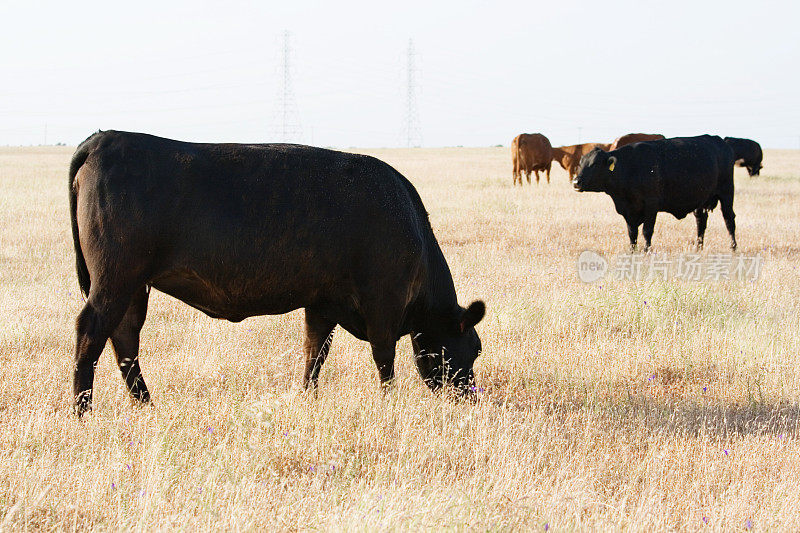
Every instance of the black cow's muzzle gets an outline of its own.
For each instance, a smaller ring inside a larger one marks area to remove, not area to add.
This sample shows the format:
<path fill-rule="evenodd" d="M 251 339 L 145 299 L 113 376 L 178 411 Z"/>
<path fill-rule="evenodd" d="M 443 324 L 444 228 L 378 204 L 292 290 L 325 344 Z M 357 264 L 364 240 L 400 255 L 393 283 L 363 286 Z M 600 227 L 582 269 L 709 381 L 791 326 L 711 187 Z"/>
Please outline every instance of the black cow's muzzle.
<path fill-rule="evenodd" d="M 462 396 L 466 396 L 475 391 L 475 380 L 473 371 L 471 369 L 467 371 L 460 371 L 453 376 L 451 376 L 449 381 L 455 390 Z"/>

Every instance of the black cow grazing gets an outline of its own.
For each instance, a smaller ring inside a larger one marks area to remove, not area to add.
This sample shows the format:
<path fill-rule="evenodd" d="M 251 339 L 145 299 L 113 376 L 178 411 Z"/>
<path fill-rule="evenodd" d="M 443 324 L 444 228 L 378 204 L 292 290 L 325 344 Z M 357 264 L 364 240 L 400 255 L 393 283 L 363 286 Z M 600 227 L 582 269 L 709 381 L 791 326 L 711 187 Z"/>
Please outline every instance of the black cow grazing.
<path fill-rule="evenodd" d="M 596 149 L 585 156 L 573 184 L 577 191 L 606 192 L 613 199 L 617 212 L 625 218 L 632 250 L 636 249 L 639 225 L 643 224 L 645 251 L 649 250 L 657 212 L 667 212 L 679 219 L 694 211 L 697 224 L 697 247 L 701 250 L 709 212 L 719 201 L 731 241 L 732 250 L 736 248 L 733 202 L 734 191 L 733 174 L 734 155 L 729 146 L 720 137 L 705 135 L 697 137 L 675 138 L 629 144 L 609 153 Z"/>
<path fill-rule="evenodd" d="M 751 177 L 759 175 L 762 167 L 763 153 L 760 144 L 753 140 L 741 138 L 725 137 L 724 140 L 733 150 L 737 166 L 745 167 Z"/>
<path fill-rule="evenodd" d="M 109 336 L 130 395 L 144 403 L 150 400 L 138 363 L 139 333 L 145 319 L 150 286 L 156 288 L 214 317 L 237 322 L 254 315 L 279 314 L 305 307 L 305 387 L 314 387 L 329 348 L 329 339 L 337 323 L 358 338 L 369 342 L 382 385 L 393 380 L 396 341 L 410 333 L 416 364 L 425 383 L 433 390 L 450 383 L 463 393 L 473 386 L 473 364 L 482 347 L 474 326 L 484 317 L 485 305 L 478 300 L 465 309 L 458 305 L 452 276 L 431 227 L 421 199 L 412 184 L 391 166 L 372 157 L 297 145 L 267 144 L 194 144 L 137 133 L 106 131 L 92 135 L 75 150 L 69 173 L 70 209 L 79 283 L 88 300 L 78 317 L 74 380 L 75 410 L 78 415 L 90 410 L 95 366 Z"/>

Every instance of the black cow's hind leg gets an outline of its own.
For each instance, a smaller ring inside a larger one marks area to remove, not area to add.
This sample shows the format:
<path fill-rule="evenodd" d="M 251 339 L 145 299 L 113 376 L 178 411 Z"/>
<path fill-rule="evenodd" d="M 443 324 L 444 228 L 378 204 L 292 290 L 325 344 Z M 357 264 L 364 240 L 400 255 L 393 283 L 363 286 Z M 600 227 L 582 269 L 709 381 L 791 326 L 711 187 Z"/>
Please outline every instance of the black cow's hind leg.
<path fill-rule="evenodd" d="M 721 208 L 725 223 L 731 239 L 731 249 L 735 251 L 737 248 L 737 244 L 735 236 L 735 216 L 732 205 L 733 203 L 732 195 L 730 198 L 720 199 Z"/>
<path fill-rule="evenodd" d="M 96 365 L 108 339 L 122 319 L 128 306 L 128 299 L 123 301 L 106 299 L 91 294 L 76 321 L 76 339 L 75 364 L 73 380 L 74 403 L 74 413 L 79 416 L 92 409 L 92 391 Z"/>
<path fill-rule="evenodd" d="M 147 404 L 150 400 L 150 395 L 142 376 L 139 361 L 139 354 L 140 332 L 146 317 L 149 293 L 148 287 L 143 287 L 135 293 L 122 320 L 112 334 L 111 339 L 117 362 L 128 390 L 133 400 Z"/>
<path fill-rule="evenodd" d="M 306 336 L 304 344 L 304 350 L 306 359 L 305 370 L 303 381 L 304 388 L 316 388 L 321 367 L 327 357 L 336 324 L 324 318 L 313 309 L 306 308 L 305 312 L 306 332 Z"/>
<path fill-rule="evenodd" d="M 697 240 L 696 247 L 698 251 L 702 250 L 703 246 L 704 239 L 704 235 L 707 225 L 708 212 L 704 209 L 700 208 L 695 210 L 694 214 L 696 218 L 697 232 Z"/>
<path fill-rule="evenodd" d="M 652 237 L 654 231 L 654 227 L 656 219 L 657 213 L 653 213 L 647 215 L 644 220 L 643 225 L 642 231 L 645 242 L 645 246 L 644 251 L 647 252 L 650 250 Z"/>

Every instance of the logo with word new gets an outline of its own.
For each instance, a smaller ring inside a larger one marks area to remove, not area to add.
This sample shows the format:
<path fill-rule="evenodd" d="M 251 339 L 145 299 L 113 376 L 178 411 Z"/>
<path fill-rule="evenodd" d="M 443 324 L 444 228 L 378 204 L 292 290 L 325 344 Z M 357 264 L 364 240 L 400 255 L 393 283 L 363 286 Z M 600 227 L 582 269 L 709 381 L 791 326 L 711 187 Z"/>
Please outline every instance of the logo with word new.
<path fill-rule="evenodd" d="M 592 283 L 603 278 L 608 270 L 608 263 L 604 257 L 597 252 L 586 250 L 581 253 L 578 259 L 577 264 L 578 276 L 580 280 L 586 283 Z"/>

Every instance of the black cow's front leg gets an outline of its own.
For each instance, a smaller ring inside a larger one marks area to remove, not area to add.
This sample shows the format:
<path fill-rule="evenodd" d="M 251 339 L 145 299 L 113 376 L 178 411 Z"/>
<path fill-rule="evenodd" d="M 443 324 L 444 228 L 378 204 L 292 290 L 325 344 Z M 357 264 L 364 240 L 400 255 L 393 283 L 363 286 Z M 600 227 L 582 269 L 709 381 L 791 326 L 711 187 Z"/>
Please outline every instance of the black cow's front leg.
<path fill-rule="evenodd" d="M 732 205 L 733 201 L 732 194 L 730 198 L 721 198 L 721 208 L 725 223 L 731 239 L 731 249 L 735 251 L 737 248 L 737 244 L 735 236 L 735 216 Z"/>
<path fill-rule="evenodd" d="M 327 357 L 331 342 L 334 328 L 336 324 L 324 318 L 316 311 L 312 309 L 306 308 L 305 312 L 306 332 L 306 338 L 304 344 L 304 349 L 306 360 L 304 377 L 303 382 L 304 388 L 316 388 L 321 367 Z"/>
<path fill-rule="evenodd" d="M 631 253 L 635 252 L 637 247 L 638 233 L 638 227 L 640 222 L 632 217 L 625 217 L 627 225 L 628 233 L 630 244 L 630 249 Z"/>
<path fill-rule="evenodd" d="M 697 240 L 696 247 L 697 251 L 702 250 L 703 246 L 704 239 L 704 235 L 707 225 L 708 212 L 704 209 L 700 208 L 695 210 L 694 214 L 696 218 L 697 232 Z"/>
<path fill-rule="evenodd" d="M 381 344 L 371 343 L 373 358 L 378 369 L 381 385 L 384 389 L 390 387 L 394 379 L 394 361 L 396 349 L 395 343 L 383 343 Z"/>
<path fill-rule="evenodd" d="M 646 214 L 643 224 L 642 232 L 645 240 L 645 246 L 644 251 L 647 252 L 650 250 L 652 237 L 654 230 L 655 221 L 656 221 L 657 212 Z"/>
<path fill-rule="evenodd" d="M 366 325 L 367 338 L 371 345 L 373 358 L 377 367 L 382 388 L 386 389 L 391 385 L 394 378 L 394 365 L 396 346 L 404 314 L 404 308 L 400 303 L 404 297 L 403 292 L 394 293 L 388 292 L 379 293 L 375 287 L 373 294 L 382 294 L 383 298 L 377 299 L 371 298 L 362 304 Z"/>

